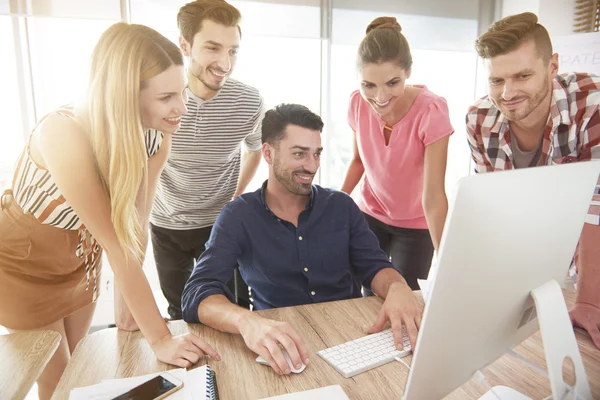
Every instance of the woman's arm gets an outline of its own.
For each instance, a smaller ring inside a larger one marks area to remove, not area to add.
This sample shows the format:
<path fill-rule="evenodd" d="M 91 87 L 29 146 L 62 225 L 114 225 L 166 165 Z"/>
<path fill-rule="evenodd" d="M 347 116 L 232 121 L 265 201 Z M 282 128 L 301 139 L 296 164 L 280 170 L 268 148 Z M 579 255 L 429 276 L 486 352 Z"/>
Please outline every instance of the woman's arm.
<path fill-rule="evenodd" d="M 445 222 L 448 209 L 448 204 L 445 189 L 445 178 L 449 137 L 450 136 L 446 136 L 425 147 L 424 171 L 423 184 L 422 204 L 435 251 L 438 251 Z"/>
<path fill-rule="evenodd" d="M 148 240 L 149 220 L 158 181 L 168 159 L 170 152 L 172 138 L 171 135 L 165 135 L 159 150 L 148 160 L 148 183 L 146 191 L 140 189 L 140 194 L 138 197 L 137 208 L 141 218 L 141 225 L 144 233 L 142 245 L 145 250 L 148 244 Z M 118 285 L 114 283 L 114 306 L 115 322 L 118 328 L 127 331 L 133 331 L 140 330 L 124 299 Z"/>
<path fill-rule="evenodd" d="M 104 191 L 94 165 L 94 157 L 90 144 L 76 122 L 68 118 L 55 115 L 47 118 L 37 131 L 39 148 L 44 164 L 50 172 L 60 191 L 93 236 L 104 250 L 115 275 L 115 281 L 119 284 L 126 302 L 142 332 L 161 361 L 187 368 L 206 353 L 218 358 L 217 353 L 199 338 L 193 335 L 173 337 L 158 310 L 147 280 L 139 263 L 132 252 L 121 247 L 112 224 L 109 198 Z"/>
<path fill-rule="evenodd" d="M 364 173 L 365 169 L 361 159 L 357 144 L 356 134 L 354 131 L 353 142 L 353 146 L 354 150 L 353 157 L 347 169 L 341 190 L 349 195 L 350 195 L 362 177 Z"/>

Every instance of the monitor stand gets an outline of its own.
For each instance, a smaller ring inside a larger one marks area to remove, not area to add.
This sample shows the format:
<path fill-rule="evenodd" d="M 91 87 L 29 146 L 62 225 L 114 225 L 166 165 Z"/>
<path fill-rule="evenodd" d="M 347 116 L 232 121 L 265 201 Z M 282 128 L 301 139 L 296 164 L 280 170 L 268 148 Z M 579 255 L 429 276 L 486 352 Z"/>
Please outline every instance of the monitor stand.
<path fill-rule="evenodd" d="M 532 290 L 531 294 L 535 303 L 546 359 L 548 375 L 551 385 L 553 399 L 592 400 L 592 395 L 587 378 L 562 291 L 557 281 L 553 279 L 539 287 Z M 482 400 L 532 400 L 515 390 L 504 386 L 496 386 L 479 399 Z M 574 364 L 575 386 L 571 387 L 562 379 L 563 362 L 566 358 L 570 358 Z"/>

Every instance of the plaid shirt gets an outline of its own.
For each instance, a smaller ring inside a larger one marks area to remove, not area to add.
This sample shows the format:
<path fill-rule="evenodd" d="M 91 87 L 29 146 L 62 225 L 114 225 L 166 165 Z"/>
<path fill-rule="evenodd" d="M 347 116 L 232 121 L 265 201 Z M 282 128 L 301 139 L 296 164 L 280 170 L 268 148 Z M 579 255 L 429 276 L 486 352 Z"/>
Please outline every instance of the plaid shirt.
<path fill-rule="evenodd" d="M 600 160 L 600 76 L 579 73 L 571 73 L 557 76 L 553 82 L 552 98 L 548 120 L 543 134 L 541 156 L 533 160 L 530 166 L 559 164 L 596 159 Z M 486 172 L 513 169 L 513 157 L 511 147 L 511 136 L 509 130 L 509 122 L 505 117 L 491 102 L 487 96 L 472 104 L 466 118 L 468 140 L 475 165 L 475 172 Z M 599 179 L 586 220 L 590 224 L 600 225 L 600 179 Z"/>

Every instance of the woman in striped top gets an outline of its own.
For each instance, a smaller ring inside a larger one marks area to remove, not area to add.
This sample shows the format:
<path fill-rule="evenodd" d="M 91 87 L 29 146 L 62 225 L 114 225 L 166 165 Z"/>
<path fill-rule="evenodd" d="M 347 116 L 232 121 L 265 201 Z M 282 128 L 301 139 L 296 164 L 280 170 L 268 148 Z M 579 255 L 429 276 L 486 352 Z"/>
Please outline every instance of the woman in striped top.
<path fill-rule="evenodd" d="M 0 324 L 11 330 L 49 329 L 57 331 L 64 337 L 59 348 L 38 380 L 40 399 L 50 398 L 76 344 L 88 332 L 98 293 L 101 254 L 104 250 L 115 275 L 115 318 L 120 329 L 141 330 L 160 361 L 187 368 L 206 354 L 218 359 L 219 355 L 201 339 L 191 334 L 172 336 L 156 305 L 149 285 L 141 268 L 148 240 L 148 222 L 158 178 L 169 155 L 172 134 L 178 129 L 181 115 L 185 113 L 185 78 L 182 55 L 176 46 L 154 30 L 140 25 L 117 23 L 103 33 L 92 55 L 90 79 L 86 97 L 74 107 L 62 109 L 45 116 L 33 131 L 15 172 L 12 188 L 2 195 L 0 218 Z"/>

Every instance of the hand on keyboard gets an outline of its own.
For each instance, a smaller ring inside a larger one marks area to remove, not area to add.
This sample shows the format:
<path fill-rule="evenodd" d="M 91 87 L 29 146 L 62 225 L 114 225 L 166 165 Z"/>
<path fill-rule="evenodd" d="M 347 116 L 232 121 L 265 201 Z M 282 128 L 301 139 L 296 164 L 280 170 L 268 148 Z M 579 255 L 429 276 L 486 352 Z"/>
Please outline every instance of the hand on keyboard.
<path fill-rule="evenodd" d="M 391 329 L 388 329 L 381 332 L 373 334 L 329 348 L 319 351 L 317 354 L 335 368 L 339 373 L 348 378 L 392 361 L 398 357 L 404 357 L 410 353 L 411 349 L 408 337 L 404 331 L 403 338 L 403 350 L 397 350 L 394 341 Z"/>
<path fill-rule="evenodd" d="M 407 284 L 399 282 L 395 282 L 390 287 L 379 315 L 375 323 L 367 332 L 372 333 L 380 332 L 383 328 L 389 319 L 394 341 L 398 350 L 403 350 L 402 324 L 404 325 L 412 348 L 415 348 L 418 331 L 421 321 L 424 305 L 418 299 Z"/>

